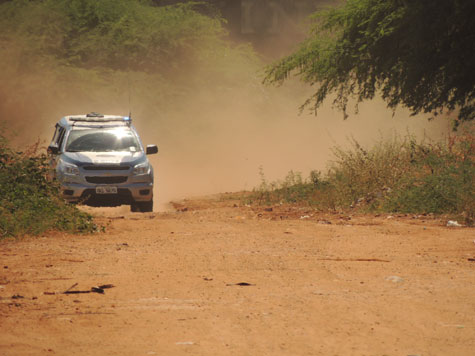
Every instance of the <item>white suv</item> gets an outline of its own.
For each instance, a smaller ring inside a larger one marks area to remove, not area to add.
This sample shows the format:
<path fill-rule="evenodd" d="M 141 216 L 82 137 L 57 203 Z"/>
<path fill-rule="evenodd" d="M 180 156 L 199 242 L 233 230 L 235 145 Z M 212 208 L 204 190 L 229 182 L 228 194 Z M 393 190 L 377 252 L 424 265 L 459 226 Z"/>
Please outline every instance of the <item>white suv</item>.
<path fill-rule="evenodd" d="M 153 212 L 153 188 L 154 180 L 153 169 L 146 155 L 158 153 L 157 145 L 147 145 L 145 149 L 129 117 L 123 116 L 102 115 L 97 113 L 91 113 L 86 115 L 73 115 L 63 117 L 56 125 L 56 130 L 47 151 L 51 156 L 51 162 L 56 178 L 60 183 L 63 198 L 72 203 L 79 202 L 94 206 L 115 206 L 123 204 L 130 204 L 132 212 Z"/>

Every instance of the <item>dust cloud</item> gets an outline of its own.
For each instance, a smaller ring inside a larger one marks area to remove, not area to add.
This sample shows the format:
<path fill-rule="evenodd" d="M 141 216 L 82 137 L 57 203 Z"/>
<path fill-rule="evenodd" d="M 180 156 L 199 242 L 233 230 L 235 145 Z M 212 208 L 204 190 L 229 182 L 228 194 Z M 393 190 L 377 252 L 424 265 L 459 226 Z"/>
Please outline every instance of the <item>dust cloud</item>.
<path fill-rule="evenodd" d="M 299 99 L 276 95 L 273 99 L 265 103 L 264 110 L 256 110 L 243 102 L 238 103 L 235 96 L 223 100 L 221 108 L 197 110 L 192 117 L 203 126 L 175 127 L 165 120 L 150 124 L 150 118 L 138 118 L 136 122 L 145 142 L 156 143 L 160 146 L 160 155 L 152 159 L 158 173 L 158 192 L 161 202 L 187 196 L 239 190 L 250 190 L 260 183 L 258 172 L 261 166 L 266 179 L 270 181 L 284 178 L 289 170 L 301 172 L 306 177 L 311 170 L 325 168 L 328 160 L 332 158 L 331 148 L 336 145 L 345 146 L 351 136 L 363 145 L 370 145 L 378 139 L 398 134 L 403 136 L 409 133 L 419 137 L 439 138 L 447 129 L 447 123 L 441 120 L 429 122 L 424 118 L 409 117 L 409 113 L 400 109 L 393 118 L 392 112 L 386 110 L 384 102 L 376 101 L 362 105 L 359 115 L 350 115 L 350 119 L 343 121 L 341 112 L 335 112 L 328 108 L 322 110 L 317 117 L 309 114 L 297 115 L 298 107 L 304 98 Z"/>
<path fill-rule="evenodd" d="M 245 83 L 223 85 L 218 78 L 206 76 L 206 85 L 196 86 L 184 93 L 162 90 L 160 95 L 147 89 L 150 83 L 128 85 L 130 78 L 113 78 L 114 85 L 104 86 L 105 78 L 82 78 L 82 85 L 75 85 L 78 74 L 68 77 L 68 72 L 51 74 L 53 69 L 43 71 L 18 69 L 0 84 L 0 126 L 20 148 L 35 142 L 39 137 L 46 145 L 51 138 L 55 124 L 63 115 L 80 114 L 95 111 L 107 114 L 127 115 L 132 110 L 133 121 L 145 144 L 158 144 L 159 154 L 150 157 L 155 170 L 155 199 L 160 210 L 171 200 L 200 195 L 229 191 L 250 190 L 260 184 L 259 167 L 263 169 L 266 179 L 270 181 L 281 179 L 291 170 L 301 172 L 305 178 L 312 169 L 323 169 L 332 157 L 331 148 L 336 145 L 345 146 L 351 136 L 363 145 L 370 145 L 378 139 L 396 134 L 404 136 L 408 133 L 420 137 L 438 138 L 448 131 L 448 119 L 428 121 L 426 117 L 410 117 L 409 112 L 403 109 L 396 110 L 395 116 L 380 99 L 361 104 L 359 114 L 353 114 L 345 121 L 341 112 L 334 110 L 328 105 L 322 108 L 316 116 L 304 111 L 300 116 L 298 108 L 311 93 L 311 89 L 297 82 L 291 82 L 279 88 L 262 86 L 259 75 L 254 67 L 249 70 L 249 80 Z M 196 77 L 203 73 L 188 73 Z"/>
<path fill-rule="evenodd" d="M 399 109 L 394 116 L 382 100 L 361 104 L 359 115 L 351 115 L 347 120 L 343 120 L 343 114 L 329 106 L 321 109 L 317 117 L 307 111 L 299 115 L 299 107 L 310 92 L 296 83 L 290 83 L 291 89 L 298 87 L 296 91 L 283 88 L 262 88 L 260 98 L 251 97 L 241 88 L 231 88 L 229 92 L 219 93 L 202 91 L 184 102 L 174 103 L 175 111 L 162 112 L 149 110 L 145 104 L 134 105 L 134 122 L 145 144 L 153 143 L 159 145 L 159 154 L 150 158 L 156 171 L 156 186 L 155 195 L 162 206 L 172 199 L 230 191 L 251 190 L 260 184 L 259 168 L 262 167 L 266 179 L 272 181 L 284 178 L 289 170 L 301 172 L 305 178 L 311 170 L 325 168 L 332 155 L 331 148 L 336 145 L 344 146 L 349 143 L 349 138 L 354 138 L 363 145 L 370 145 L 383 137 L 390 137 L 396 134 L 404 136 L 409 133 L 418 137 L 440 138 L 448 129 L 448 122 L 442 119 L 429 122 L 426 117 L 411 117 L 408 111 Z M 126 107 L 118 112 L 127 113 Z M 112 108 L 104 112 L 115 112 Z"/>

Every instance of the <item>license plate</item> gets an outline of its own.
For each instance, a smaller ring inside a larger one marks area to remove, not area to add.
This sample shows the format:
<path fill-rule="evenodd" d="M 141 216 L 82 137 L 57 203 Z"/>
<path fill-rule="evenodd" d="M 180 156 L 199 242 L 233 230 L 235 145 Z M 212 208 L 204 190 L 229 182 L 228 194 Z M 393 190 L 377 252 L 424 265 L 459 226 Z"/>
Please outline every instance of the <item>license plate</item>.
<path fill-rule="evenodd" d="M 97 187 L 96 188 L 96 193 L 99 194 L 117 194 L 117 187 L 113 186 L 99 186 Z"/>

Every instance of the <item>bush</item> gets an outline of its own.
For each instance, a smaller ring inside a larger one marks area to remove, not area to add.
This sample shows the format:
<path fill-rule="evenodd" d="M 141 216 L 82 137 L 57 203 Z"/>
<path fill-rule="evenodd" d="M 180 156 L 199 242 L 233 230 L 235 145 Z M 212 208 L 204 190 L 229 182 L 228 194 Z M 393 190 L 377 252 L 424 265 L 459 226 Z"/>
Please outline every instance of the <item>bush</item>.
<path fill-rule="evenodd" d="M 306 180 L 302 179 L 300 174 L 291 171 L 283 182 L 267 183 L 261 171 L 262 182 L 259 188 L 254 191 L 254 198 L 260 203 L 301 202 L 323 210 L 337 210 L 358 209 L 364 211 L 399 212 L 408 213 L 446 213 L 463 215 L 468 223 L 473 221 L 475 212 L 475 194 L 473 178 L 475 174 L 474 160 L 475 146 L 474 137 L 468 133 L 451 136 L 444 142 L 419 142 L 411 136 L 405 138 L 395 137 L 390 140 L 381 140 L 373 148 L 366 150 L 356 140 L 352 140 L 350 149 L 334 148 L 335 159 L 330 165 L 325 175 L 314 170 Z"/>
<path fill-rule="evenodd" d="M 0 135 L 0 239 L 9 236 L 17 236 L 27 234 L 38 234 L 48 230 L 57 230 L 73 232 L 94 232 L 96 228 L 90 215 L 80 211 L 75 207 L 64 202 L 59 196 L 59 189 L 55 183 L 48 181 L 47 176 L 49 169 L 46 155 L 38 155 L 38 144 L 31 147 L 25 152 L 16 152 L 9 147 L 5 138 Z"/>
<path fill-rule="evenodd" d="M 475 174 L 474 159 L 474 138 L 469 135 L 451 137 L 448 142 L 442 143 L 411 146 L 414 157 L 411 162 L 411 170 L 395 183 L 393 193 L 388 196 L 384 203 L 385 209 L 392 211 L 446 213 L 463 213 L 469 221 L 473 220 L 475 209 L 475 195 L 473 178 Z"/>
<path fill-rule="evenodd" d="M 166 73 L 173 69 L 179 69 L 197 60 L 211 49 L 222 46 L 221 39 L 225 32 L 222 26 L 222 19 L 203 15 L 195 11 L 196 3 L 188 3 L 171 6 L 152 6 L 145 1 L 131 0 L 63 0 L 25 1 L 14 0 L 0 6 L 0 28 L 5 39 L 22 42 L 28 56 L 52 57 L 59 63 L 85 68 L 102 68 Z"/>

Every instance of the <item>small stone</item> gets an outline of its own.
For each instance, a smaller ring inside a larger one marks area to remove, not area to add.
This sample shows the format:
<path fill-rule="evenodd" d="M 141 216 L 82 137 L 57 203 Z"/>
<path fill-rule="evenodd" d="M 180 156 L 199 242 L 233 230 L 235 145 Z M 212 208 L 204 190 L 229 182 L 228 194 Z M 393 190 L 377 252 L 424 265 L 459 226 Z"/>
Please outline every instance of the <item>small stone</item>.
<path fill-rule="evenodd" d="M 388 281 L 390 281 L 394 283 L 399 283 L 404 281 L 404 279 L 400 277 L 396 276 L 390 276 L 385 278 Z"/>

